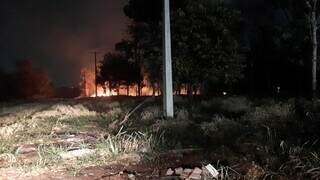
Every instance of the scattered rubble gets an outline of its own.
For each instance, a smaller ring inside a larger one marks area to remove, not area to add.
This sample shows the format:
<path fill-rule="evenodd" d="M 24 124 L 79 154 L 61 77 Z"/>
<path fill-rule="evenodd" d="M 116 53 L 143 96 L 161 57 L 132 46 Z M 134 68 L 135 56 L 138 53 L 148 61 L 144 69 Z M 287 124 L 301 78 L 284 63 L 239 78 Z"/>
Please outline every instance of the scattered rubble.
<path fill-rule="evenodd" d="M 189 168 L 185 168 L 179 167 L 172 170 L 172 168 L 169 168 L 166 172 L 165 176 L 173 179 L 177 177 L 181 178 L 179 179 L 194 180 L 199 180 L 209 178 L 218 178 L 219 174 L 218 170 L 217 170 L 210 164 L 206 165 L 208 166 L 203 166 L 201 170 L 199 167 L 195 167 L 194 169 Z"/>
<path fill-rule="evenodd" d="M 200 180 L 201 179 L 202 169 L 201 169 L 197 167 L 192 171 L 192 172 L 189 177 L 189 179 L 196 180 Z"/>

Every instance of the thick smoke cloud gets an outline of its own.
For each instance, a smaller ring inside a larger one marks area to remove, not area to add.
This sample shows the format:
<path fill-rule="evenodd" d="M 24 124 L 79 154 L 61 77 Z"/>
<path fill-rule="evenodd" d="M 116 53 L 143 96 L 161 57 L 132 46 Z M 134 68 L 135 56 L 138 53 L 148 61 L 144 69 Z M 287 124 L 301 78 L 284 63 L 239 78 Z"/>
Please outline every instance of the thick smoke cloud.
<path fill-rule="evenodd" d="M 125 0 L 27 0 L 5 0 L 1 1 L 0 12 L 0 65 L 1 69 L 12 70 L 16 60 L 26 58 L 30 59 L 38 66 L 48 71 L 56 85 L 73 85 L 77 83 L 79 79 L 80 69 L 83 67 L 92 67 L 92 57 L 91 50 L 100 49 L 101 55 L 107 51 L 113 50 L 113 45 L 124 36 L 128 20 L 125 16 L 122 9 L 125 4 Z"/>

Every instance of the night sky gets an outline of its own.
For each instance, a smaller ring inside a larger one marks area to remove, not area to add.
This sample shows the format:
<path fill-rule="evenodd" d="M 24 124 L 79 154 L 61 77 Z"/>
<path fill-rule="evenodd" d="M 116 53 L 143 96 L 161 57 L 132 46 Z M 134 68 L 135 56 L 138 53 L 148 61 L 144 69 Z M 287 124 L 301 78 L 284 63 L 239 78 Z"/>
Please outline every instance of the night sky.
<path fill-rule="evenodd" d="M 123 7 L 126 3 L 126 0 L 2 0 L 0 7 L 0 69 L 7 71 L 12 71 L 16 60 L 23 59 L 29 59 L 33 61 L 36 66 L 46 70 L 56 86 L 70 86 L 75 85 L 79 82 L 80 70 L 83 67 L 92 67 L 93 55 L 89 53 L 97 48 L 101 51 L 100 57 L 107 51 L 113 50 L 114 44 L 120 40 L 125 36 L 126 26 L 129 22 L 123 12 Z"/>
<path fill-rule="evenodd" d="M 36 66 L 41 68 L 48 72 L 50 77 L 56 86 L 71 86 L 79 84 L 80 74 L 80 68 L 87 67 L 93 69 L 93 54 L 89 53 L 96 49 L 100 50 L 99 59 L 105 52 L 113 50 L 114 44 L 126 36 L 126 28 L 130 21 L 124 14 L 123 7 L 127 2 L 127 0 L 1 0 L 0 11 L 0 69 L 7 71 L 12 71 L 16 60 L 27 59 L 32 60 Z M 258 14 L 266 9 L 263 0 L 231 0 L 231 2 L 239 7 L 247 17 L 254 17 Z M 254 23 L 260 20 L 253 20 Z"/>

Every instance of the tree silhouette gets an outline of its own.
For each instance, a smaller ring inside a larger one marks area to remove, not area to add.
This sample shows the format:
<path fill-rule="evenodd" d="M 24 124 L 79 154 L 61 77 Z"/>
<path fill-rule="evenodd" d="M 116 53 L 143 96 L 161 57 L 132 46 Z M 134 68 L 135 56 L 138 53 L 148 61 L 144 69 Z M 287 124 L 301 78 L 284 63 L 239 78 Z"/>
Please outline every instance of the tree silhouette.
<path fill-rule="evenodd" d="M 100 83 L 103 83 L 108 82 L 109 86 L 109 90 L 111 91 L 115 89 L 119 95 L 119 89 L 121 85 L 126 85 L 127 87 L 127 95 L 129 95 L 129 89 L 130 85 L 134 85 L 135 84 L 140 85 L 143 79 L 143 78 L 141 74 L 141 70 L 140 66 L 136 63 L 134 62 L 130 62 L 123 54 L 117 53 L 107 53 L 101 63 L 100 70 L 100 76 L 99 74 Z M 137 95 L 140 95 L 139 91 Z"/>
<path fill-rule="evenodd" d="M 17 71 L 15 75 L 17 85 L 18 95 L 19 98 L 33 99 L 44 98 L 52 97 L 54 95 L 52 83 L 50 81 L 48 76 L 43 70 L 34 68 L 31 61 L 29 60 L 24 60 L 22 61 L 18 61 L 16 65 L 17 69 Z"/>

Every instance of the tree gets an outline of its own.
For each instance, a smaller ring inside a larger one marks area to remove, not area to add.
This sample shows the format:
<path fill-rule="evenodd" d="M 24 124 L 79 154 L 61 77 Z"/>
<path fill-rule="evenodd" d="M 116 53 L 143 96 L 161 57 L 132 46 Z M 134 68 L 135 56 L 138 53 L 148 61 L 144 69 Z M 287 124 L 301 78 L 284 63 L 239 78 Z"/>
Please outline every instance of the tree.
<path fill-rule="evenodd" d="M 100 70 L 99 81 L 102 85 L 103 84 L 108 81 L 110 93 L 115 88 L 119 95 L 119 89 L 121 85 L 126 85 L 127 87 L 127 95 L 129 95 L 129 89 L 130 85 L 137 84 L 137 85 L 141 84 L 142 80 L 143 79 L 141 75 L 140 66 L 134 62 L 130 62 L 124 55 L 119 53 L 107 53 L 101 63 Z M 137 95 L 140 95 L 139 91 Z"/>
<path fill-rule="evenodd" d="M 156 88 L 160 86 L 161 78 L 161 70 L 162 63 L 161 59 L 162 55 L 162 39 L 161 26 L 157 23 L 150 23 L 138 22 L 131 24 L 128 28 L 128 33 L 130 36 L 129 40 L 124 40 L 116 45 L 117 49 L 122 49 L 121 52 L 123 52 L 129 60 L 135 63 L 140 66 L 141 70 L 141 74 L 146 75 L 150 81 L 153 90 L 153 94 L 155 94 Z"/>
<path fill-rule="evenodd" d="M 237 34 L 240 21 L 239 17 L 240 13 L 231 8 L 228 7 L 221 3 L 213 3 L 207 0 L 203 0 L 199 1 L 187 1 L 186 6 L 176 11 L 173 15 L 173 59 L 176 84 L 187 84 L 188 94 L 192 95 L 197 89 L 213 83 L 223 82 L 223 84 L 230 85 L 238 81 L 242 76 L 243 63 L 239 52 L 240 46 L 237 40 Z"/>
<path fill-rule="evenodd" d="M 319 18 L 318 13 L 319 5 L 318 0 L 290 0 L 278 1 L 272 0 L 271 2 L 279 9 L 283 11 L 286 16 L 286 19 L 288 23 L 297 22 L 297 19 L 303 21 L 304 26 L 306 31 L 303 33 L 307 34 L 309 42 L 312 50 L 310 51 L 312 78 L 311 88 L 312 90 L 312 98 L 315 99 L 317 98 L 317 61 L 318 51 L 317 53 L 318 45 L 317 35 L 318 23 Z M 300 36 L 302 35 L 296 34 L 294 36 Z"/>
<path fill-rule="evenodd" d="M 120 53 L 126 60 L 128 65 L 127 70 L 129 76 L 127 78 L 127 86 L 129 89 L 129 85 L 135 83 L 133 84 L 137 84 L 138 88 L 138 96 L 142 95 L 141 94 L 142 85 L 143 77 L 142 67 L 143 57 L 143 49 L 141 48 L 141 44 L 140 39 L 135 36 L 139 36 L 140 31 L 136 31 L 136 33 L 129 33 L 132 34 L 136 34 L 131 39 L 127 40 L 123 40 L 115 45 L 115 47 L 116 51 Z M 134 27 L 130 26 L 128 31 L 135 31 Z"/>
<path fill-rule="evenodd" d="M 318 18 L 317 11 L 319 7 L 318 6 L 318 0 L 305 0 L 307 8 L 307 21 L 309 24 L 311 30 L 310 33 L 312 44 L 312 95 L 313 99 L 316 99 L 317 97 L 317 62 L 318 50 L 317 52 L 318 46 L 317 34 L 318 26 Z"/>
<path fill-rule="evenodd" d="M 32 99 L 45 98 L 52 97 L 54 93 L 53 88 L 53 86 L 46 72 L 40 69 L 35 69 L 32 64 L 33 63 L 29 60 L 25 60 L 21 61 L 18 61 L 16 65 L 17 69 L 17 71 L 14 75 L 15 79 L 15 83 L 17 83 L 16 87 L 18 92 L 17 97 L 27 99 Z"/>
<path fill-rule="evenodd" d="M 237 40 L 237 34 L 240 21 L 238 12 L 222 3 L 213 3 L 208 0 L 195 1 L 187 0 L 175 2 L 172 9 L 172 27 L 173 67 L 175 88 L 178 92 L 182 84 L 187 84 L 189 95 L 200 88 L 219 81 L 223 84 L 231 85 L 238 81 L 242 76 L 243 63 L 241 61 L 241 57 L 239 52 L 240 46 Z M 161 34 L 162 24 L 156 20 L 152 21 L 146 17 L 142 19 L 142 16 L 133 13 L 128 16 L 139 22 L 134 23 L 131 27 L 139 29 L 131 32 L 128 34 L 139 42 L 139 46 L 144 58 L 142 62 L 150 80 L 159 82 L 161 75 L 161 51 L 162 47 Z M 140 8 L 129 3 L 131 11 L 135 12 Z M 131 0 L 132 3 L 137 1 Z"/>

